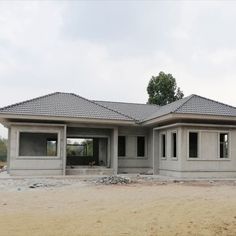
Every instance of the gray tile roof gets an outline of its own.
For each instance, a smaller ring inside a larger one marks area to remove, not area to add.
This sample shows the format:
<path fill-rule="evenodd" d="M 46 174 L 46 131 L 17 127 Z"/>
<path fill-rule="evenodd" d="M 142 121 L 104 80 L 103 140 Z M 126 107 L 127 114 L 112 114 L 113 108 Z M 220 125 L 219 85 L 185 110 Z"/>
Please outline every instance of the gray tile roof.
<path fill-rule="evenodd" d="M 191 95 L 189 96 L 177 101 L 161 107 L 160 108 L 157 112 L 146 118 L 144 121 L 149 120 L 165 115 L 172 113 L 185 114 L 191 114 L 206 115 L 227 116 L 236 116 L 236 107 L 231 106 L 206 98 L 196 95 Z"/>
<path fill-rule="evenodd" d="M 48 95 L 29 100 L 8 106 L 0 109 L 0 115 L 4 114 L 21 116 L 25 115 L 58 117 L 81 118 L 96 119 L 119 120 L 138 122 L 148 121 L 156 118 L 162 116 L 173 113 L 184 114 L 216 115 L 217 116 L 236 116 L 236 108 L 219 102 L 215 101 L 196 95 L 191 95 L 182 99 L 164 106 L 151 105 L 147 104 L 124 103 L 120 102 L 96 101 L 89 100 L 75 94 L 69 93 L 63 93 L 57 92 Z"/>
<path fill-rule="evenodd" d="M 151 115 L 156 112 L 160 109 L 160 106 L 156 105 L 147 104 L 129 103 L 119 102 L 101 101 L 94 101 L 104 106 L 120 112 L 129 116 L 136 120 L 140 121 Z"/>
<path fill-rule="evenodd" d="M 118 111 L 114 111 L 94 102 L 74 94 L 70 93 L 61 93 L 57 92 L 30 100 L 8 106 L 0 109 L 0 114 L 10 114 L 23 115 L 46 116 L 66 117 L 77 118 L 106 119 L 113 120 L 125 120 L 132 121 L 133 119 L 124 114 L 119 113 Z"/>

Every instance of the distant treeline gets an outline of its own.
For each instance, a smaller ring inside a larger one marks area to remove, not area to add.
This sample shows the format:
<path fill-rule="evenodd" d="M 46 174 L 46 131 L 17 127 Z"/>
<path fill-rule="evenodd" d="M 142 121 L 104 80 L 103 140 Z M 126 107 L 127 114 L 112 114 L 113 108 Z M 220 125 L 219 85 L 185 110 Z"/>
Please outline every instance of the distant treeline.
<path fill-rule="evenodd" d="M 7 139 L 5 139 L 0 137 L 0 161 L 6 161 L 7 157 Z"/>

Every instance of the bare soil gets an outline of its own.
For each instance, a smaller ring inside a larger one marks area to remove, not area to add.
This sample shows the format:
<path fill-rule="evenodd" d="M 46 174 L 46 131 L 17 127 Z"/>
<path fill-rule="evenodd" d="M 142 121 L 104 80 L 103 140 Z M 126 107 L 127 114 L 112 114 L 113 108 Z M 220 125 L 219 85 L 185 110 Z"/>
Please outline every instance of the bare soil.
<path fill-rule="evenodd" d="M 7 236 L 43 236 L 75 236 L 132 235 L 136 236 L 177 235 L 236 235 L 236 187 L 234 181 L 228 182 L 208 182 L 210 181 L 180 182 L 174 183 L 170 181 L 166 182 L 158 182 L 143 181 L 140 183 L 124 185 L 98 185 L 91 183 L 75 184 L 73 179 L 73 184 L 62 185 L 61 187 L 55 187 L 18 190 L 14 189 L 10 190 L 0 187 L 0 235 Z"/>

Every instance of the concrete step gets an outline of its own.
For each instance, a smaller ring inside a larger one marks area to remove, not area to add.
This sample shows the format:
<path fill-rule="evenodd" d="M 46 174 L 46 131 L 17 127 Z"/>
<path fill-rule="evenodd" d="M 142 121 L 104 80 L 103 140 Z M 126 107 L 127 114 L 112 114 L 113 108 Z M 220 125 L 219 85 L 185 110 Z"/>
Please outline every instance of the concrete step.
<path fill-rule="evenodd" d="M 66 175 L 112 175 L 114 174 L 114 170 L 112 168 L 108 168 L 102 167 L 104 168 L 98 167 L 99 168 L 94 167 L 90 167 L 86 168 L 80 167 L 76 168 L 77 167 L 73 168 L 67 168 L 66 171 Z"/>

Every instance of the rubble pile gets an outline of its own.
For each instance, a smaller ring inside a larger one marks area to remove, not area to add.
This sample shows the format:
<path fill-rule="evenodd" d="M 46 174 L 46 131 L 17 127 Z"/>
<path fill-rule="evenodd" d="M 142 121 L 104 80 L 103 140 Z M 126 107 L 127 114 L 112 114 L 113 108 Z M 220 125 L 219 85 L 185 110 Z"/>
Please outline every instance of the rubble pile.
<path fill-rule="evenodd" d="M 111 184 L 127 184 L 131 183 L 131 179 L 126 177 L 118 176 L 104 176 L 106 177 L 102 177 L 95 181 L 97 182 L 95 183 L 108 185 Z"/>

